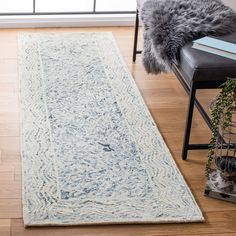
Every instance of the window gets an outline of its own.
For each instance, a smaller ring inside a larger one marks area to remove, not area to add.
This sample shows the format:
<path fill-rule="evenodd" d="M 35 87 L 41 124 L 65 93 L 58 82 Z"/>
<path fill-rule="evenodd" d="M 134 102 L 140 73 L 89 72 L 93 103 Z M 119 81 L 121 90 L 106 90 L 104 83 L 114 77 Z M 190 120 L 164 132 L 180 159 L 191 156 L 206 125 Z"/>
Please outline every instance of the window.
<path fill-rule="evenodd" d="M 122 11 L 120 12 L 129 11 L 134 11 L 136 6 L 136 1 L 130 0 L 97 0 L 96 3 L 96 11 L 102 11 L 106 12 L 113 11 Z"/>
<path fill-rule="evenodd" d="M 33 1 L 31 0 L 6 0 L 0 0 L 0 13 L 31 13 L 33 8 Z"/>
<path fill-rule="evenodd" d="M 35 11 L 38 12 L 82 12 L 89 12 L 93 11 L 94 0 L 50 0 L 36 0 L 36 4 Z"/>
<path fill-rule="evenodd" d="M 21 15 L 53 14 L 82 14 L 89 13 L 87 14 L 116 13 L 134 13 L 136 6 L 136 0 L 0 0 L 0 15 Z"/>

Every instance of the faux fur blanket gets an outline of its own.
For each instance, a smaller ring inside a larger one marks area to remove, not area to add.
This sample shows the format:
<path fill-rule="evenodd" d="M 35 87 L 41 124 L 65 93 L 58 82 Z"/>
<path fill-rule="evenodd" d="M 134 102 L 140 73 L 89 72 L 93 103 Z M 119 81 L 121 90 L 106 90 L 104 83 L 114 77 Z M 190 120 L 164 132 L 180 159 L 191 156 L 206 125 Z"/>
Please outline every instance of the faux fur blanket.
<path fill-rule="evenodd" d="M 178 61 L 178 56 L 180 48 L 193 40 L 207 35 L 214 36 L 219 36 L 228 34 L 236 31 L 236 14 L 233 10 L 226 6 L 219 0 L 165 0 L 167 1 L 159 0 L 147 0 L 143 5 L 141 9 L 141 19 L 144 27 L 143 34 L 144 39 L 143 52 L 143 63 L 147 72 L 157 74 L 161 72 L 166 72 L 170 71 L 170 66 L 173 61 Z"/>

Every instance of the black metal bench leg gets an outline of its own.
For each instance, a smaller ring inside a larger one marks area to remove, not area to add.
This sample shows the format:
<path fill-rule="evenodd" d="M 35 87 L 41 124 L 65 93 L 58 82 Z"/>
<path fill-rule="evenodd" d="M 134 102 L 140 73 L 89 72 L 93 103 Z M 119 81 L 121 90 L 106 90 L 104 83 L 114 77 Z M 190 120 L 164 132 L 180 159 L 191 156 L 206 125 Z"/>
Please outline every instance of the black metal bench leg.
<path fill-rule="evenodd" d="M 136 17 L 135 26 L 134 41 L 133 56 L 133 62 L 137 61 L 136 60 L 137 48 L 138 38 L 139 22 L 139 12 L 140 11 L 136 10 Z"/>
<path fill-rule="evenodd" d="M 196 89 L 194 85 L 192 84 L 190 91 L 189 105 L 188 110 L 186 124 L 185 132 L 184 137 L 184 139 L 182 153 L 182 159 L 185 160 L 187 159 L 188 150 L 190 137 L 192 122 L 194 107 L 196 93 Z"/>

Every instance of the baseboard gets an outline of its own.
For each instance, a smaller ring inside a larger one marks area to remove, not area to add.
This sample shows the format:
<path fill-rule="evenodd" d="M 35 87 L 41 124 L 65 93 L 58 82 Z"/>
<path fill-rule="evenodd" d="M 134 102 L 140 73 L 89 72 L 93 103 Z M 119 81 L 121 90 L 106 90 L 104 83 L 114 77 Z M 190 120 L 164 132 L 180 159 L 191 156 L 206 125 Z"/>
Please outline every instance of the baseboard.
<path fill-rule="evenodd" d="M 85 27 L 108 26 L 133 26 L 135 19 L 135 14 L 112 14 L 114 15 L 106 14 L 102 15 L 55 15 L 21 16 L 0 16 L 0 28 L 30 28 L 41 27 L 39 28 L 48 27 Z"/>

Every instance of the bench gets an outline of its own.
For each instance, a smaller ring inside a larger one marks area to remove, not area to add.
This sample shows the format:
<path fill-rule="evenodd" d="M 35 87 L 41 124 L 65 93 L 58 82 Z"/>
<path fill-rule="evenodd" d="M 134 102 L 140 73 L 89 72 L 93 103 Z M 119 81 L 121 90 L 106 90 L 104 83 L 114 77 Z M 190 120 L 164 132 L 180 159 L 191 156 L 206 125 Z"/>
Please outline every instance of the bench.
<path fill-rule="evenodd" d="M 198 89 L 214 89 L 219 88 L 220 85 L 225 82 L 227 78 L 236 78 L 236 61 L 226 58 L 198 50 L 192 48 L 192 43 L 188 43 L 188 44 L 181 48 L 178 62 L 172 62 L 172 69 L 176 76 L 179 80 L 188 94 L 189 96 L 189 101 L 183 145 L 182 152 L 182 159 L 187 160 L 188 150 L 208 149 L 208 144 L 189 144 L 190 139 L 191 129 L 193 116 L 194 104 L 198 109 L 203 118 L 209 127 L 210 129 L 211 125 L 210 119 L 209 117 L 196 97 L 196 93 Z M 141 51 L 137 50 L 138 35 L 139 25 L 139 10 L 141 6 L 145 0 L 138 0 L 136 15 L 135 29 L 134 36 L 133 61 L 135 63 L 137 54 L 141 54 Z M 231 42 L 236 43 L 236 32 L 229 35 L 218 38 Z"/>

